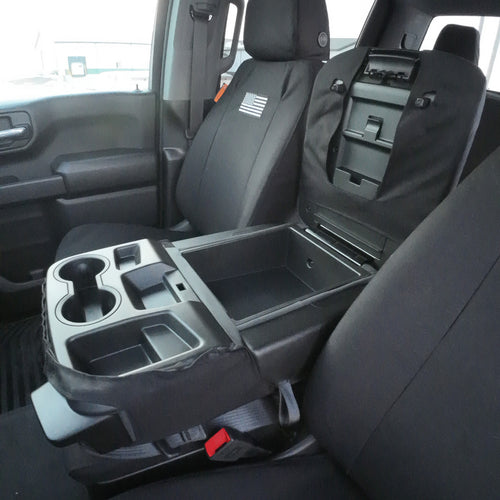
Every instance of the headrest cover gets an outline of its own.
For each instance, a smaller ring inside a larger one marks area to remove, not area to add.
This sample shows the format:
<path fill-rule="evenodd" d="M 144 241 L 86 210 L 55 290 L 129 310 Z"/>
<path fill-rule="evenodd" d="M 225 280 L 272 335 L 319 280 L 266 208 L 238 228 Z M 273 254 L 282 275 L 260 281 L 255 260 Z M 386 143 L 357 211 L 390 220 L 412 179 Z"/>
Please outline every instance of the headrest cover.
<path fill-rule="evenodd" d="M 480 35 L 479 31 L 472 27 L 463 26 L 450 24 L 444 27 L 439 36 L 434 47 L 435 50 L 451 53 L 466 59 L 476 65 L 479 63 L 480 39 Z"/>
<path fill-rule="evenodd" d="M 330 49 L 329 22 L 326 5 L 324 0 L 249 0 L 247 7 L 244 37 L 245 49 L 254 59 L 272 61 L 284 61 L 306 59 L 328 60 Z"/>

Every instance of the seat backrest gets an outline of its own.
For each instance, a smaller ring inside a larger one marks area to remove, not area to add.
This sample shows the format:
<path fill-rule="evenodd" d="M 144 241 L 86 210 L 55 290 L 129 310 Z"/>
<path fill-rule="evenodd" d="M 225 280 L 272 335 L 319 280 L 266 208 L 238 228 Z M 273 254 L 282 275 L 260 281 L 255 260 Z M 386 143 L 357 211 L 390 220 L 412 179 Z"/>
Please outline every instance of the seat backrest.
<path fill-rule="evenodd" d="M 500 481 L 500 230 L 500 148 L 444 201 L 395 253 L 355 302 L 331 336 L 315 367 L 307 390 L 306 403 L 309 425 L 319 440 L 371 498 L 451 498 L 455 499 L 498 498 Z"/>
<path fill-rule="evenodd" d="M 479 61 L 480 49 L 480 34 L 478 30 L 472 27 L 451 24 L 444 27 L 437 39 L 434 50 L 450 53 L 464 58 L 477 65 Z"/>
<path fill-rule="evenodd" d="M 177 188 L 177 200 L 182 213 L 196 230 L 205 234 L 268 222 L 280 222 L 292 211 L 296 200 L 305 115 L 315 77 L 324 60 L 329 56 L 329 22 L 324 0 L 249 0 L 247 7 L 244 38 L 245 49 L 253 57 L 241 65 L 228 89 L 206 118 L 198 132 L 186 157 Z"/>
<path fill-rule="evenodd" d="M 486 80 L 480 69 L 462 57 L 440 51 L 412 51 L 357 48 L 331 59 L 319 73 L 311 96 L 305 141 L 299 211 L 311 228 L 329 221 L 334 230 L 356 235 L 378 252 L 397 247 L 457 184 L 480 120 L 486 93 Z"/>

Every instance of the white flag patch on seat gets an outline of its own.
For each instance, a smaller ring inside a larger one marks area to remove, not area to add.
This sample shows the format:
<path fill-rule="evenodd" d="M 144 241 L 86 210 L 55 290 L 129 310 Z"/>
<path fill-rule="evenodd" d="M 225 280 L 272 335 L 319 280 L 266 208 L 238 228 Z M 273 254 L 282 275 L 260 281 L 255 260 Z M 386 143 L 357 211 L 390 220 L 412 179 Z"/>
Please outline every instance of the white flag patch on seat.
<path fill-rule="evenodd" d="M 239 111 L 246 114 L 254 117 L 261 118 L 266 106 L 268 101 L 267 97 L 247 92 L 243 101 L 240 106 Z"/>

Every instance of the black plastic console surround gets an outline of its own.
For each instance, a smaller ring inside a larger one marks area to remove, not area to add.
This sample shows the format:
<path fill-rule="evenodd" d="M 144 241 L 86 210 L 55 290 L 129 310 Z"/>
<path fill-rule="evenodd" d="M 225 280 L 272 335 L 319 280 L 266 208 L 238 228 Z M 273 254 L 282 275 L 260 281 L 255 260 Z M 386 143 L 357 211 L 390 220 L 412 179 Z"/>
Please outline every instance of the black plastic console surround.
<path fill-rule="evenodd" d="M 214 348 L 223 348 L 240 342 L 235 329 L 226 331 L 217 323 L 197 297 L 169 255 L 162 247 L 145 240 L 124 247 L 106 249 L 63 261 L 49 271 L 46 299 L 48 324 L 55 357 L 61 365 L 94 375 L 124 375 L 153 368 L 160 369 L 200 354 Z M 171 252 L 178 253 L 172 247 Z"/>
<path fill-rule="evenodd" d="M 176 243 L 140 241 L 70 258 L 55 264 L 48 272 L 45 307 L 48 383 L 33 394 L 33 400 L 46 434 L 56 444 L 84 443 L 103 453 L 123 446 L 151 442 L 208 421 L 225 412 L 271 393 L 280 381 L 298 379 L 338 319 L 371 276 L 370 270 L 338 253 L 323 240 L 303 227 L 277 226 L 208 236 Z"/>

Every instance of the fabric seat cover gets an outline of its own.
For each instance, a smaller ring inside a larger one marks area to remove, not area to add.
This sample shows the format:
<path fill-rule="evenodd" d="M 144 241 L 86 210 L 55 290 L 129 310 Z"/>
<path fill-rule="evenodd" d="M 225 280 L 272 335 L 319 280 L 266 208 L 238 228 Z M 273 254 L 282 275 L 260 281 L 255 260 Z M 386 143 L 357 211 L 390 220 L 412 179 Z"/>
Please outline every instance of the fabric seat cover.
<path fill-rule="evenodd" d="M 296 199 L 304 129 L 305 112 L 316 74 L 329 55 L 329 24 L 325 0 L 250 0 L 247 7 L 244 37 L 244 46 L 251 58 L 239 67 L 228 89 L 203 122 L 185 158 L 177 188 L 178 206 L 196 234 L 207 234 L 259 224 L 281 222 L 293 212 Z M 153 230 L 136 226 L 118 225 L 103 227 L 94 224 L 71 230 L 63 239 L 57 251 L 57 260 L 79 253 L 152 236 L 156 239 L 175 239 L 183 235 L 174 232 Z"/>

